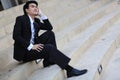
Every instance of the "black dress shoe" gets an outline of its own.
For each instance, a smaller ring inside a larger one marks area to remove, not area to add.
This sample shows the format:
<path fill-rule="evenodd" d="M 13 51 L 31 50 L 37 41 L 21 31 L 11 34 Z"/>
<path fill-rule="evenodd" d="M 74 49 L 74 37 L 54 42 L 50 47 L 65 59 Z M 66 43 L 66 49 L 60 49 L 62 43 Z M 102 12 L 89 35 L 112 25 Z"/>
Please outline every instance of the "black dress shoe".
<path fill-rule="evenodd" d="M 87 71 L 87 69 L 81 70 L 73 69 L 69 72 L 67 72 L 67 76 L 68 78 L 73 76 L 77 76 L 85 74 Z"/>

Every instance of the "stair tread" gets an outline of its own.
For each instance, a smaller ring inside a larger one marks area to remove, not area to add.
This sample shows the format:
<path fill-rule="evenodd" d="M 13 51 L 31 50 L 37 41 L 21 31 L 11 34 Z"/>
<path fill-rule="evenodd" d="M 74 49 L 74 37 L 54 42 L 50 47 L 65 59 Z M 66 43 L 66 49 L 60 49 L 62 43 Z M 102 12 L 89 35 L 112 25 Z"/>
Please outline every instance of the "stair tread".
<path fill-rule="evenodd" d="M 119 65 L 120 59 L 120 53 L 119 55 L 120 49 L 120 45 L 116 50 L 111 58 L 110 62 L 108 63 L 107 67 L 104 72 L 102 76 L 101 75 L 101 80 L 116 80 L 120 79 L 119 73 L 120 71 L 119 67 L 120 69 L 120 63 Z"/>
<path fill-rule="evenodd" d="M 76 66 L 79 67 L 83 68 L 85 67 L 89 70 L 87 74 L 85 75 L 87 76 L 80 76 L 75 78 L 67 79 L 70 80 L 76 80 L 74 79 L 79 80 L 79 79 L 84 80 L 93 80 L 95 73 L 97 70 L 97 68 L 101 60 L 104 56 L 105 54 L 112 44 L 118 37 L 118 35 L 120 35 L 119 29 L 120 29 L 119 25 L 115 25 L 113 26 L 107 30 L 106 34 L 100 37 L 100 39 L 95 42 L 89 49 L 88 51 L 87 49 L 87 51 L 81 58 Z M 99 53 L 101 54 L 98 54 Z"/>

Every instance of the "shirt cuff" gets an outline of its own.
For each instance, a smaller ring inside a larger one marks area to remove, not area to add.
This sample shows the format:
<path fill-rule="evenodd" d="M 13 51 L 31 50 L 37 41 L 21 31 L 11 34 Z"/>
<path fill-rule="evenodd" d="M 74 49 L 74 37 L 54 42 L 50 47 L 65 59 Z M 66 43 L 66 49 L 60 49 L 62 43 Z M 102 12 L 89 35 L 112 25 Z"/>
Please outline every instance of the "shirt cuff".
<path fill-rule="evenodd" d="M 30 44 L 27 48 L 29 52 L 32 48 L 34 46 L 32 45 L 34 44 Z"/>
<path fill-rule="evenodd" d="M 44 20 L 48 19 L 47 16 L 43 15 L 42 14 L 41 19 Z"/>

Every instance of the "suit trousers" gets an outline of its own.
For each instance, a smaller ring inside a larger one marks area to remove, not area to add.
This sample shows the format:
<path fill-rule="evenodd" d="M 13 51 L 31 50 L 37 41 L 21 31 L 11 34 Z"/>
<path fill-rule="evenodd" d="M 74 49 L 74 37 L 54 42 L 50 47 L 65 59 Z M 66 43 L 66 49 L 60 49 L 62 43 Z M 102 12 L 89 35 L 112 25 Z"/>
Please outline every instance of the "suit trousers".
<path fill-rule="evenodd" d="M 65 55 L 60 51 L 57 49 L 57 47 L 55 37 L 54 32 L 50 31 L 46 31 L 46 32 L 39 36 L 36 43 L 38 43 L 36 44 L 40 43 L 44 44 L 44 47 L 42 51 L 40 52 L 39 52 L 35 50 L 28 51 L 28 53 L 26 53 L 23 61 L 25 62 L 32 61 L 38 59 L 44 59 L 44 61 L 48 61 L 48 62 L 57 64 L 58 65 L 63 69 L 65 69 L 68 64 L 70 60 L 70 58 Z"/>

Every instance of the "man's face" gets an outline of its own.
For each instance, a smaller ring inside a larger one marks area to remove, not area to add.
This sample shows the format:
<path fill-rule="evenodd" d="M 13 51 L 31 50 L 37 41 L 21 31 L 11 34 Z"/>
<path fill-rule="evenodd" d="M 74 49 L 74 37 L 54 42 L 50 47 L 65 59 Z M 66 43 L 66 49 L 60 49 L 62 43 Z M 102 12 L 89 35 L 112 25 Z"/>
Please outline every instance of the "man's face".
<path fill-rule="evenodd" d="M 39 12 L 39 10 L 36 4 L 33 3 L 29 4 L 28 10 L 27 8 L 26 10 L 27 14 L 34 16 L 37 16 Z"/>

